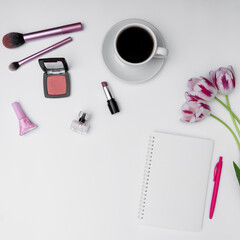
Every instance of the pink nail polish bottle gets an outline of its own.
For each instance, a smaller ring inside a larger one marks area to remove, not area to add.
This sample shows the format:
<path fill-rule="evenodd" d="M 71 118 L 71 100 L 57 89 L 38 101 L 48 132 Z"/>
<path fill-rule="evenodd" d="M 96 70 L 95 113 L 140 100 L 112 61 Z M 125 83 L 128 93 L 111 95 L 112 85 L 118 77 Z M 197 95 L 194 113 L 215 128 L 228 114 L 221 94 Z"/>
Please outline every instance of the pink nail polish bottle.
<path fill-rule="evenodd" d="M 12 105 L 13 108 L 19 121 L 19 135 L 21 136 L 36 128 L 38 127 L 30 121 L 25 114 L 22 109 L 19 103 L 17 102 L 13 102 Z"/>

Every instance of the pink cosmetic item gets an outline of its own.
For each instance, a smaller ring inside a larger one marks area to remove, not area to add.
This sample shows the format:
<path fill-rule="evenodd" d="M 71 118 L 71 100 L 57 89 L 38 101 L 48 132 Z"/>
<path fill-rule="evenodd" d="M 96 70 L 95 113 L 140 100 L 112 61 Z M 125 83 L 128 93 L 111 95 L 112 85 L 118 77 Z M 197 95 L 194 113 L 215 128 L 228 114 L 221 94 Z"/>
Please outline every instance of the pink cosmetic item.
<path fill-rule="evenodd" d="M 63 58 L 47 58 L 43 59 L 38 59 L 40 66 L 44 72 L 43 77 L 44 94 L 46 98 L 55 98 L 68 97 L 70 94 L 70 79 L 68 71 L 68 66 L 66 60 Z"/>
<path fill-rule="evenodd" d="M 88 130 L 89 130 L 89 126 L 88 122 L 89 118 L 89 114 L 86 113 L 81 111 L 78 116 L 78 120 L 73 120 L 71 125 L 70 128 L 72 130 L 75 132 L 82 134 L 87 134 Z"/>
<path fill-rule="evenodd" d="M 44 49 L 32 55 L 17 62 L 12 62 L 9 66 L 9 68 L 11 71 L 15 71 L 16 70 L 21 66 L 26 63 L 42 55 L 59 47 L 67 43 L 72 41 L 72 38 L 70 37 L 67 38 L 59 42 Z"/>
<path fill-rule="evenodd" d="M 209 218 L 212 219 L 213 216 L 216 203 L 218 191 L 220 180 L 222 168 L 223 161 L 222 163 L 222 157 L 220 157 L 218 162 L 215 167 L 214 172 L 214 180 L 213 178 L 214 183 L 214 187 L 212 196 L 212 200 L 211 202 Z"/>
<path fill-rule="evenodd" d="M 8 48 L 15 48 L 20 46 L 27 42 L 34 40 L 52 36 L 62 34 L 69 33 L 82 30 L 82 26 L 81 22 L 79 22 L 77 23 L 71 24 L 53 28 L 25 34 L 18 33 L 16 32 L 12 32 L 5 35 L 2 40 L 4 46 Z"/>
<path fill-rule="evenodd" d="M 113 114 L 118 113 L 119 111 L 119 109 L 117 103 L 113 97 L 110 90 L 108 85 L 107 82 L 103 82 L 101 83 L 103 88 L 103 89 L 106 96 L 109 109 L 112 115 Z"/>
<path fill-rule="evenodd" d="M 20 105 L 18 102 L 13 102 L 12 105 L 13 108 L 19 121 L 19 135 L 21 136 L 38 127 L 34 124 L 27 118 Z"/>

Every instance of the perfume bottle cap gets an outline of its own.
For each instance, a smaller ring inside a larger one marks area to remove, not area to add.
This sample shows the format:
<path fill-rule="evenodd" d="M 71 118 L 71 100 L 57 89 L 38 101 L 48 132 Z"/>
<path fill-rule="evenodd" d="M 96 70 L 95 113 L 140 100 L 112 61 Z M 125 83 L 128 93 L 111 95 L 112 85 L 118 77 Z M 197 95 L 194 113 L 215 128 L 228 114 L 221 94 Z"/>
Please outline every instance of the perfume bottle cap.
<path fill-rule="evenodd" d="M 78 118 L 77 120 L 73 120 L 71 125 L 70 128 L 72 130 L 75 132 L 82 134 L 87 134 L 87 133 L 89 129 L 89 124 L 88 122 L 89 116 L 90 115 L 82 111 L 78 114 Z"/>
<path fill-rule="evenodd" d="M 78 116 L 79 118 L 79 122 L 84 123 L 86 120 L 87 122 L 89 118 L 89 114 L 86 113 L 82 111 L 81 110 Z"/>

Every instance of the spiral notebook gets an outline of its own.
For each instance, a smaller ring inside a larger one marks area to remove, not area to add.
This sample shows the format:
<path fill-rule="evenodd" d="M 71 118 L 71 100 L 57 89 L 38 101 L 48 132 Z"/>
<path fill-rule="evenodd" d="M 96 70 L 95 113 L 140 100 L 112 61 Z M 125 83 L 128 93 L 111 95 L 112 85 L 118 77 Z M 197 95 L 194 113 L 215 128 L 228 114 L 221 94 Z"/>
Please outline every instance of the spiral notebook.
<path fill-rule="evenodd" d="M 150 136 L 146 160 L 138 217 L 141 223 L 150 225 L 179 230 L 194 231 L 200 231 L 202 227 L 206 196 L 213 149 L 213 140 L 186 136 L 157 132 Z"/>

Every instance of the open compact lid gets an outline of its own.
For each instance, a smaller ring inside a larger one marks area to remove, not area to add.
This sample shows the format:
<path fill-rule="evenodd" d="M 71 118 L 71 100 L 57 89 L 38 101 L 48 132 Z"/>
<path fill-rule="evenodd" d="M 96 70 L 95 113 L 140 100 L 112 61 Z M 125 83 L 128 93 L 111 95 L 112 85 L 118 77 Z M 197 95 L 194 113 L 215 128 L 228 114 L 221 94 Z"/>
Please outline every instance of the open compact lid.
<path fill-rule="evenodd" d="M 45 72 L 54 71 L 52 72 L 59 71 L 68 71 L 68 66 L 66 61 L 65 58 L 45 58 L 43 59 L 39 59 L 39 64 L 40 66 L 43 70 Z"/>

